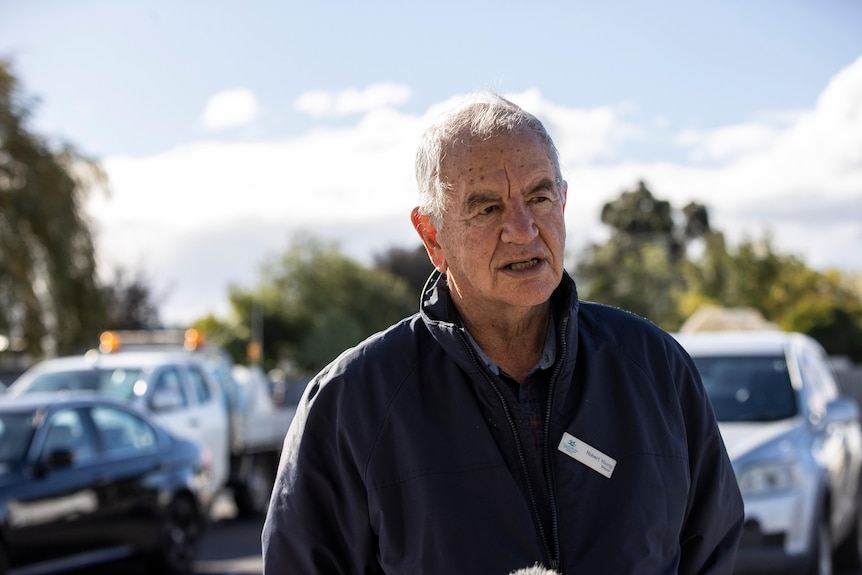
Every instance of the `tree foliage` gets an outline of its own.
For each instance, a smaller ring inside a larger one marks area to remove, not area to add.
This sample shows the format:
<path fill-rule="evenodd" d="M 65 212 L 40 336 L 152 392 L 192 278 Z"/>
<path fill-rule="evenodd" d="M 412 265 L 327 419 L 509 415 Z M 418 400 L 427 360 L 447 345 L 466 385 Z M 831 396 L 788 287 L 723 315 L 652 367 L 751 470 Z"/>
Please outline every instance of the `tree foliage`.
<path fill-rule="evenodd" d="M 404 279 L 408 284 L 411 293 L 416 294 L 417 301 L 424 286 L 434 268 L 424 246 L 420 243 L 417 247 L 411 250 L 396 247 L 389 249 L 373 258 L 376 267 Z"/>
<path fill-rule="evenodd" d="M 259 314 L 262 338 L 263 360 L 266 367 L 287 366 L 289 371 L 308 373 L 317 371 L 347 348 L 415 311 L 417 296 L 411 293 L 405 280 L 383 270 L 366 267 L 342 254 L 337 246 L 308 237 L 297 237 L 281 256 L 263 266 L 257 286 L 250 290 L 233 287 L 229 294 L 234 317 L 229 321 L 211 317 L 196 323 L 209 337 L 226 346 L 236 357 L 243 359 L 244 349 L 255 336 L 252 329 L 254 315 Z"/>
<path fill-rule="evenodd" d="M 692 262 L 689 291 L 701 295 L 701 299 L 728 307 L 744 307 L 756 309 L 766 318 L 786 330 L 806 333 L 819 341 L 831 354 L 848 356 L 862 362 L 862 300 L 858 291 L 837 271 L 822 272 L 808 268 L 797 256 L 777 253 L 768 235 L 759 240 L 746 240 L 734 249 L 706 255 L 702 260 Z M 720 281 L 704 282 L 703 268 L 709 268 Z"/>
<path fill-rule="evenodd" d="M 106 317 L 104 329 L 123 330 L 132 330 L 153 328 L 160 326 L 158 303 L 154 298 L 151 285 L 140 272 L 134 274 L 122 268 L 114 270 L 113 281 L 102 286 L 102 291 Z"/>
<path fill-rule="evenodd" d="M 675 214 L 669 201 L 656 199 L 642 180 L 635 190 L 622 192 L 620 197 L 603 205 L 600 220 L 611 228 L 611 238 L 604 244 L 596 244 L 589 246 L 577 264 L 576 275 L 582 297 L 599 301 L 629 310 L 662 325 L 676 327 L 684 319 L 680 313 L 680 299 L 684 290 L 684 274 L 683 259 L 688 243 L 711 233 L 707 211 L 703 205 L 690 203 L 679 214 Z"/>
<path fill-rule="evenodd" d="M 733 308 L 752 308 L 783 329 L 806 333 L 817 339 L 832 354 L 845 355 L 862 362 L 862 297 L 846 277 L 835 271 L 821 272 L 808 268 L 800 258 L 776 251 L 768 234 L 757 240 L 748 239 L 729 249 L 722 233 L 711 228 L 706 207 L 692 202 L 676 213 L 669 202 L 655 198 L 641 181 L 635 191 L 626 191 L 602 208 L 602 221 L 612 228 L 607 243 L 589 246 L 576 265 L 581 296 L 633 311 L 670 330 L 678 329 L 683 321 L 704 304 Z"/>
<path fill-rule="evenodd" d="M 27 123 L 34 103 L 24 97 L 8 63 L 0 60 L 0 332 L 9 333 L 20 350 L 37 357 L 46 352 L 67 353 L 87 347 L 94 341 L 104 321 L 104 308 L 96 274 L 96 261 L 91 227 L 84 214 L 83 203 L 87 192 L 105 180 L 97 163 L 82 156 L 70 145 L 52 145 L 28 129 Z"/>

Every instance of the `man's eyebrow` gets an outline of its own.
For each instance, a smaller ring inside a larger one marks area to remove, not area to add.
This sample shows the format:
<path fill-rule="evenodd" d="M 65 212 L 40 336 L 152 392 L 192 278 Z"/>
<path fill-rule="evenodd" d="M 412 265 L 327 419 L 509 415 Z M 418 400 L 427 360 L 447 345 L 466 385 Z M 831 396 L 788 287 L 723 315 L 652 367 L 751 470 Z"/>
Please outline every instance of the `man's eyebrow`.
<path fill-rule="evenodd" d="M 555 180 L 551 178 L 547 177 L 543 177 L 535 181 L 531 186 L 527 187 L 529 192 L 534 192 L 539 190 L 546 189 L 557 190 L 557 186 Z"/>
<path fill-rule="evenodd" d="M 465 212 L 470 212 L 489 203 L 494 202 L 499 200 L 499 194 L 486 191 L 478 191 L 468 194 L 463 204 L 463 208 Z"/>
<path fill-rule="evenodd" d="M 464 213 L 470 213 L 489 204 L 500 200 L 500 194 L 496 192 L 487 190 L 476 190 L 468 194 L 462 205 L 462 209 Z M 548 177 L 541 177 L 526 188 L 526 194 L 532 194 L 546 189 L 555 191 L 559 191 L 554 178 Z"/>

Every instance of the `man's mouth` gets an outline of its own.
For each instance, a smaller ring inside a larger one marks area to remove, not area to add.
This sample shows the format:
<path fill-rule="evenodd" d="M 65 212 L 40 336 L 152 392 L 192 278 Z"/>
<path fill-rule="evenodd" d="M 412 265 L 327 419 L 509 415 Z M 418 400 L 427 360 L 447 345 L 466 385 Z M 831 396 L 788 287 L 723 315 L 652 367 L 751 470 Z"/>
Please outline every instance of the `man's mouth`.
<path fill-rule="evenodd" d="M 516 271 L 520 271 L 529 269 L 539 264 L 539 258 L 533 258 L 527 261 L 511 263 L 505 266 L 505 269 Z"/>

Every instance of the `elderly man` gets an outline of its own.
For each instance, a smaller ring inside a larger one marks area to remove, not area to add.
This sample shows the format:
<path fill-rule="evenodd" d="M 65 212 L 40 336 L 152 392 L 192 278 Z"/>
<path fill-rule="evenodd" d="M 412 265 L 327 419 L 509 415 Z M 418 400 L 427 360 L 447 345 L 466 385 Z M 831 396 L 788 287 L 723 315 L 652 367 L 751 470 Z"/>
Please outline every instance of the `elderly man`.
<path fill-rule="evenodd" d="M 730 574 L 743 521 L 742 501 L 711 410 L 693 363 L 673 339 L 652 324 L 623 311 L 578 300 L 573 280 L 564 272 L 566 186 L 552 140 L 539 120 L 496 94 L 482 92 L 449 111 L 425 131 L 415 162 L 421 202 L 410 216 L 436 270 L 425 287 L 419 312 L 342 354 L 311 381 L 289 432 L 262 537 L 265 573 L 500 575 L 537 564 L 570 575 Z"/>

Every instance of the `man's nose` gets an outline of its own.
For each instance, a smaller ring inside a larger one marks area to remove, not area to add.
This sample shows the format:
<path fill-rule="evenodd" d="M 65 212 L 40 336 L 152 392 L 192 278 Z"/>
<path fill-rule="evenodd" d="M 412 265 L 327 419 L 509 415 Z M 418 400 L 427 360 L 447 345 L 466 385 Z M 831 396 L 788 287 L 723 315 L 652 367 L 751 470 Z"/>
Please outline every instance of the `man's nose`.
<path fill-rule="evenodd" d="M 513 202 L 504 210 L 503 226 L 501 236 L 502 241 L 514 243 L 525 243 L 533 239 L 538 234 L 538 229 L 536 225 L 534 216 L 524 202 Z"/>

